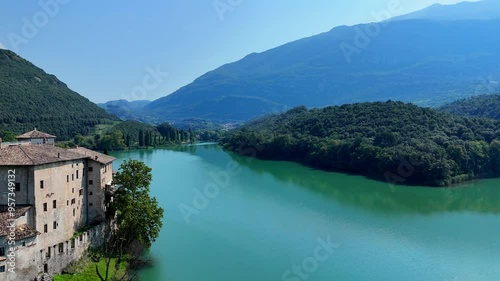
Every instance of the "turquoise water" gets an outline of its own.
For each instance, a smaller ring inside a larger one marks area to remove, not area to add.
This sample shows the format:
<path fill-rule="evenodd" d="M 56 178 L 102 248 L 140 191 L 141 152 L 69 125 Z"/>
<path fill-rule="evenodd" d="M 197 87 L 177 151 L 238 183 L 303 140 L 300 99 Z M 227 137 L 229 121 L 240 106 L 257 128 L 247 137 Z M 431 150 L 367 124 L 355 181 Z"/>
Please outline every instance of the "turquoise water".
<path fill-rule="evenodd" d="M 164 227 L 150 254 L 156 259 L 153 266 L 140 271 L 141 280 L 182 281 L 286 281 L 315 280 L 321 281 L 414 280 L 469 281 L 500 280 L 500 180 L 485 180 L 450 189 L 436 189 L 420 187 L 396 187 L 361 177 L 313 170 L 294 163 L 262 161 L 229 154 L 215 145 L 199 145 L 168 150 L 114 152 L 118 165 L 127 158 L 142 160 L 153 169 L 152 192 L 165 210 Z"/>

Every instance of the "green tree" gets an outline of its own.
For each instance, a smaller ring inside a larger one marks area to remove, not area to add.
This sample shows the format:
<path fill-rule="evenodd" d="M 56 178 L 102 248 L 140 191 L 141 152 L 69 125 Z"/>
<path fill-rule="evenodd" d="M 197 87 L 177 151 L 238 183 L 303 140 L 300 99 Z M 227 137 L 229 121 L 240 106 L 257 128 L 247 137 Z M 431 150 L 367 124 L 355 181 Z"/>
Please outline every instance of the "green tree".
<path fill-rule="evenodd" d="M 144 134 L 142 130 L 139 130 L 139 145 L 140 147 L 144 146 Z"/>
<path fill-rule="evenodd" d="M 84 137 L 80 134 L 77 134 L 74 138 L 73 142 L 75 143 L 73 144 L 80 146 L 82 145 L 84 141 Z"/>
<path fill-rule="evenodd" d="M 16 141 L 16 137 L 15 134 L 10 131 L 4 131 L 2 135 L 3 141 L 7 142 L 11 142 Z"/>
<path fill-rule="evenodd" d="M 497 174 L 500 174 L 500 140 L 493 140 L 491 144 L 490 145 L 490 154 L 491 160 L 490 158 L 492 170 Z"/>
<path fill-rule="evenodd" d="M 163 209 L 158 204 L 156 198 L 150 196 L 150 184 L 152 180 L 151 168 L 146 165 L 142 162 L 135 160 L 126 160 L 120 167 L 120 169 L 114 178 L 113 182 L 116 187 L 115 197 L 111 210 L 116 211 L 118 228 L 117 236 L 124 241 L 124 248 L 130 247 L 134 243 L 138 243 L 148 249 L 158 236 L 162 226 Z"/>

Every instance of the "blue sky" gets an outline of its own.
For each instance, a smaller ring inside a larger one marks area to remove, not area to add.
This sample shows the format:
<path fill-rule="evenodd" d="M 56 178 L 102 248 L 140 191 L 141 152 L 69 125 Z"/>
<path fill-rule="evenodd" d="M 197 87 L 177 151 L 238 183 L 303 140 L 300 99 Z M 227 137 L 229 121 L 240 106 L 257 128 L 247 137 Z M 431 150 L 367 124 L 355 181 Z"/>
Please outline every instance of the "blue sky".
<path fill-rule="evenodd" d="M 395 15 L 408 13 L 436 3 L 449 4 L 462 2 L 457 0 L 440 1 L 430 0 L 272 0 L 197 0 L 191 1 L 171 0 L 115 1 L 89 0 L 85 1 L 69 0 L 40 0 L 36 1 L 1 1 L 0 6 L 0 47 L 13 50 L 49 73 L 55 75 L 72 89 L 95 102 L 101 102 L 118 99 L 155 99 L 166 95 L 191 82 L 199 76 L 226 63 L 238 60 L 251 52 L 261 52 L 288 42 L 327 31 L 336 26 L 377 21 L 372 13 L 387 10 L 390 2 L 395 1 L 400 4 L 400 12 Z"/>

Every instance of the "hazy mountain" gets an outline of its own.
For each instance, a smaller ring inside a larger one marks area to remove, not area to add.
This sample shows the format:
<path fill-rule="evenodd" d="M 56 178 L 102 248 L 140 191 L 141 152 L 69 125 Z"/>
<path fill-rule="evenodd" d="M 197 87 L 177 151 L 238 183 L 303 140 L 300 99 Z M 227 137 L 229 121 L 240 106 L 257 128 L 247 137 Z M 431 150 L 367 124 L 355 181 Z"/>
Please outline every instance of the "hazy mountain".
<path fill-rule="evenodd" d="M 453 5 L 446 5 L 436 4 L 425 9 L 405 15 L 393 18 L 392 20 L 424 19 L 429 20 L 458 20 L 481 19 L 500 19 L 500 0 L 484 0 L 479 2 L 463 2 Z"/>
<path fill-rule="evenodd" d="M 59 140 L 67 139 L 79 134 L 84 135 L 92 131 L 95 125 L 117 121 L 116 117 L 109 114 L 84 97 L 73 91 L 53 75 L 48 74 L 44 71 L 11 51 L 0 49 L 0 132 L 8 130 L 18 134 L 35 128 L 57 136 Z"/>
<path fill-rule="evenodd" d="M 457 115 L 467 116 L 484 117 L 496 119 L 500 120 L 500 93 L 495 95 L 482 95 L 466 99 L 459 100 L 443 106 L 439 108 L 442 111 Z"/>
<path fill-rule="evenodd" d="M 116 101 L 111 101 L 104 103 L 96 104 L 100 107 L 106 110 L 107 112 L 116 116 L 123 120 L 136 119 L 136 113 L 141 110 L 144 106 L 148 105 L 151 101 L 146 100 L 142 100 L 134 101 L 130 102 L 126 100 L 114 100 Z"/>
<path fill-rule="evenodd" d="M 437 106 L 457 99 L 479 94 L 500 92 L 500 86 L 489 81 L 500 80 L 500 39 L 492 34 L 500 34 L 500 20 L 475 20 L 442 22 L 422 20 L 409 20 L 384 23 L 379 34 L 362 42 L 360 34 L 369 27 L 365 24 L 352 27 L 342 26 L 325 33 L 293 42 L 259 54 L 252 54 L 237 62 L 225 65 L 198 78 L 194 82 L 163 98 L 154 101 L 145 107 L 148 116 L 157 121 L 173 120 L 193 117 L 227 122 L 247 120 L 266 113 L 282 111 L 287 108 L 302 105 L 318 107 L 363 101 L 400 100 L 426 106 Z M 354 52 L 346 56 L 342 48 Z"/>

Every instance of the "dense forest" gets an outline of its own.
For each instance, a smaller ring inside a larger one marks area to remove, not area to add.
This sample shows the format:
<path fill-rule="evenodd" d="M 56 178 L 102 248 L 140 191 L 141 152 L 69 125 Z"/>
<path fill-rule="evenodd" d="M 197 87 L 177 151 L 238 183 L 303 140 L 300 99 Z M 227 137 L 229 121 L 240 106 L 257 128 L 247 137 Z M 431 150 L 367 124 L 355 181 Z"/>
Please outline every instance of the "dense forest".
<path fill-rule="evenodd" d="M 308 110 L 304 107 L 297 107 L 285 113 L 260 118 L 229 133 L 221 142 L 226 149 L 246 155 L 254 156 L 264 159 L 297 161 L 316 168 L 360 174 L 394 183 L 416 184 L 431 186 L 444 186 L 481 177 L 500 176 L 500 121 L 483 118 L 470 118 L 455 116 L 434 110 L 400 102 L 389 102 L 362 103 Z"/>
<path fill-rule="evenodd" d="M 40 130 L 57 136 L 59 140 L 68 140 L 79 134 L 86 135 L 91 133 L 97 124 L 110 124 L 118 119 L 77 93 L 71 90 L 54 76 L 46 73 L 41 69 L 10 51 L 0 49 L 0 132 L 10 131 L 17 135 L 36 128 Z"/>
<path fill-rule="evenodd" d="M 148 125 L 137 121 L 123 121 L 100 133 L 96 133 L 93 137 L 89 136 L 85 137 L 79 134 L 70 142 L 63 143 L 62 146 L 82 146 L 94 149 L 106 151 L 111 150 L 120 150 L 134 148 L 142 148 L 166 146 L 175 145 L 185 143 L 190 143 L 196 141 L 196 136 L 192 130 L 179 130 L 168 123 L 164 123 L 157 126 Z"/>
<path fill-rule="evenodd" d="M 500 120 L 500 93 L 495 95 L 482 95 L 466 99 L 462 99 L 443 106 L 439 108 L 439 110 L 453 114 L 458 115 L 467 116 L 484 117 L 496 119 Z"/>

